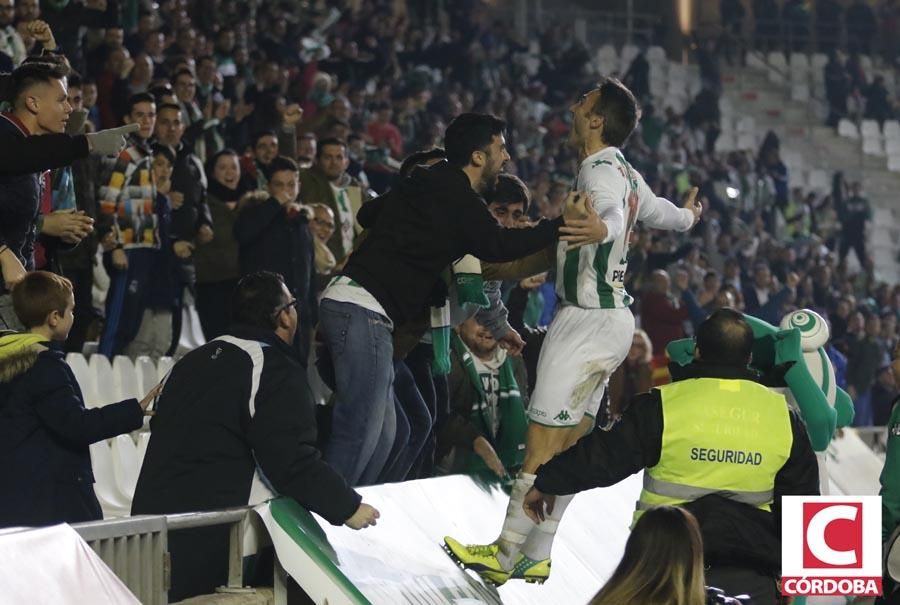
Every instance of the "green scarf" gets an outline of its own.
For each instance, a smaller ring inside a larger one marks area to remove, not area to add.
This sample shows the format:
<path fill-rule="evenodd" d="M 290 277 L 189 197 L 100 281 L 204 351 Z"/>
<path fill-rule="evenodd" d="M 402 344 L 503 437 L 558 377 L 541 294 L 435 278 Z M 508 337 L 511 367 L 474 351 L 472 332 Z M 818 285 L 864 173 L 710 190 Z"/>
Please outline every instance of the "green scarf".
<path fill-rule="evenodd" d="M 499 416 L 499 427 L 496 435 L 493 434 L 493 428 L 487 415 L 488 402 L 481 380 L 471 353 L 455 332 L 451 339 L 454 350 L 459 357 L 469 379 L 478 394 L 478 402 L 473 406 L 470 418 L 479 431 L 491 444 L 506 468 L 510 471 L 521 466 L 524 461 L 527 421 L 521 394 L 514 375 L 511 361 L 508 357 L 501 366 L 499 372 L 498 412 Z M 481 458 L 472 454 L 465 472 L 474 473 L 488 470 Z"/>
<path fill-rule="evenodd" d="M 457 301 L 460 307 L 469 304 L 485 308 L 490 304 L 484 292 L 480 261 L 472 255 L 466 255 L 454 263 L 450 269 L 444 271 L 442 277 L 447 284 L 454 283 L 457 294 Z M 440 376 L 450 374 L 450 361 L 449 357 L 451 324 L 450 317 L 450 302 L 448 298 L 442 307 L 431 307 L 432 348 L 433 352 L 432 374 Z"/>

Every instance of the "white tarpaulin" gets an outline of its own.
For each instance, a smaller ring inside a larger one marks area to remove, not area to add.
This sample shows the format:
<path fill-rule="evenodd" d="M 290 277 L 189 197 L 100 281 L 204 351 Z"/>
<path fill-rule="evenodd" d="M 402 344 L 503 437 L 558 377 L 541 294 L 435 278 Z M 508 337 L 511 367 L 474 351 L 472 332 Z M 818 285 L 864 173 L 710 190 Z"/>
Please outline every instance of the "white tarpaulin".
<path fill-rule="evenodd" d="M 10 530 L 0 534 L 0 605 L 15 605 L 44 603 L 56 605 L 84 605 L 88 604 L 139 605 L 138 600 L 99 557 L 70 526 L 63 524 L 39 529 Z"/>

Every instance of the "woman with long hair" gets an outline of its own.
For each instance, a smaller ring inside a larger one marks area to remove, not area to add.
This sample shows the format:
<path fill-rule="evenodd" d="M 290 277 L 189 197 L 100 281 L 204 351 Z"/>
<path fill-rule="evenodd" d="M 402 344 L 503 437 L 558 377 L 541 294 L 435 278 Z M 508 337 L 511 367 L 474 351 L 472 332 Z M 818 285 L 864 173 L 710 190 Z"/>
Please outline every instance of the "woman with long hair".
<path fill-rule="evenodd" d="M 213 220 L 214 230 L 213 240 L 196 248 L 194 255 L 197 284 L 197 310 L 205 336 L 211 339 L 223 334 L 228 326 L 228 306 L 231 294 L 237 284 L 240 273 L 238 262 L 238 245 L 232 232 L 236 220 L 238 202 L 247 191 L 241 180 L 239 157 L 233 149 L 223 149 L 208 159 L 206 167 L 208 182 L 207 200 Z"/>
<path fill-rule="evenodd" d="M 647 510 L 636 523 L 626 544 L 624 555 L 610 579 L 591 601 L 591 605 L 704 605 L 706 601 L 702 539 L 697 521 L 690 512 L 676 506 L 659 506 Z"/>

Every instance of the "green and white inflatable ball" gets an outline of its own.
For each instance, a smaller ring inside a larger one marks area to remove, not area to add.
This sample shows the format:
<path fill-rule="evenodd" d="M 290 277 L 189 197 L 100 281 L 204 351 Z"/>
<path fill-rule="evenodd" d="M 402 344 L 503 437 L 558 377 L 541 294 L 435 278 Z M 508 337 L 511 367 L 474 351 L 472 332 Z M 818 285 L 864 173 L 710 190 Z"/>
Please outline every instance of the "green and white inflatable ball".
<path fill-rule="evenodd" d="M 810 375 L 823 392 L 830 407 L 834 407 L 837 394 L 837 388 L 833 366 L 823 348 L 830 338 L 830 331 L 827 321 L 817 313 L 808 309 L 802 309 L 790 313 L 782 318 L 780 325 L 781 330 L 796 328 L 801 332 L 801 347 L 804 360 Z"/>

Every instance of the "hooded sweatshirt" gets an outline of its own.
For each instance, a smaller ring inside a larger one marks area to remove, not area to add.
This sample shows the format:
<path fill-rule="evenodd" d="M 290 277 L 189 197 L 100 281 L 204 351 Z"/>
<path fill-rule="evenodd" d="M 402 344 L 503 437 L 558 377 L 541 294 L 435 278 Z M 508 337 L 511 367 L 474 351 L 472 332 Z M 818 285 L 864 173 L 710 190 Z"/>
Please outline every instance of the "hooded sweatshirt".
<path fill-rule="evenodd" d="M 92 443 L 140 428 L 144 413 L 136 399 L 132 399 L 98 408 L 86 409 L 78 384 L 65 359 L 61 346 L 34 334 L 0 333 L 0 481 L 4 495 L 0 500 L 0 526 L 35 526 L 100 519 L 102 512 L 93 490 L 93 478 L 89 447 Z"/>

